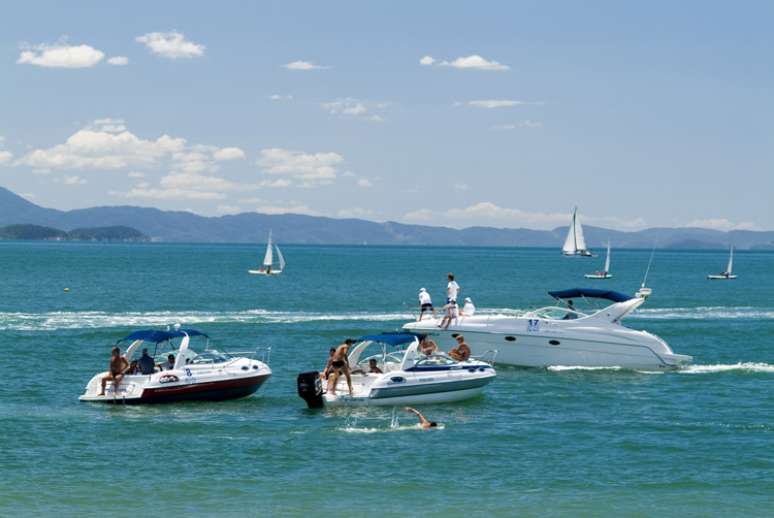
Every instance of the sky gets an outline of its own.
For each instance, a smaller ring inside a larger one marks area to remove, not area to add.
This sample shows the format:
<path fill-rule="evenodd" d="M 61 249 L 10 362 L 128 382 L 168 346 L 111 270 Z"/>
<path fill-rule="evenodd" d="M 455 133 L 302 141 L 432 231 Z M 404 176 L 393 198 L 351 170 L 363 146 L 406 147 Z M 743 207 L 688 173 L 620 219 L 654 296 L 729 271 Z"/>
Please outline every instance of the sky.
<path fill-rule="evenodd" d="M 295 213 L 459 227 L 482 225 L 544 229 L 566 224 L 575 205 L 584 223 L 625 230 L 659 226 L 696 226 L 719 229 L 774 229 L 774 30 L 773 2 L 658 1 L 366 2 L 286 2 L 15 2 L 3 6 L 0 31 L 0 184 L 43 206 L 64 209 L 109 205 L 139 205 L 215 216 L 242 212 Z"/>

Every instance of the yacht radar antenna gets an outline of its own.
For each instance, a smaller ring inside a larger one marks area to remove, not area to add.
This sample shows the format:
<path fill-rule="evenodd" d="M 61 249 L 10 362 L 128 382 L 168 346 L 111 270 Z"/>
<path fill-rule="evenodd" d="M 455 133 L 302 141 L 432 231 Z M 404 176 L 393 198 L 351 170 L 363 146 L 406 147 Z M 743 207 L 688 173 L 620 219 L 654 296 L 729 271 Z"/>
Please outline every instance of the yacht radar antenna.
<path fill-rule="evenodd" d="M 643 279 L 640 289 L 637 291 L 636 296 L 642 298 L 646 298 L 652 294 L 652 289 L 647 287 L 646 286 L 647 278 L 654 258 L 655 250 L 655 244 L 652 249 L 646 270 Z"/>

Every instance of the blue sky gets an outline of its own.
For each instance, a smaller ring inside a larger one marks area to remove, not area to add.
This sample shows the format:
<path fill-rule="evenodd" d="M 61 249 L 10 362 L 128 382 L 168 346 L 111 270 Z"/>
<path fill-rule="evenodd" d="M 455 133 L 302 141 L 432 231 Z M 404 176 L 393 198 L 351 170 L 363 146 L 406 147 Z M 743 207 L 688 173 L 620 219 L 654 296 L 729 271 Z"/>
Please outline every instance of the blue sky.
<path fill-rule="evenodd" d="M 766 2 L 490 2 L 281 2 L 134 2 L 126 4 L 88 2 L 8 4 L 0 20 L 0 184 L 44 206 L 66 209 L 100 205 L 132 204 L 216 215 L 245 211 L 292 212 L 463 227 L 478 224 L 508 227 L 551 228 L 565 223 L 574 204 L 588 223 L 623 229 L 692 225 L 713 228 L 773 229 L 774 92 L 774 4 Z"/>

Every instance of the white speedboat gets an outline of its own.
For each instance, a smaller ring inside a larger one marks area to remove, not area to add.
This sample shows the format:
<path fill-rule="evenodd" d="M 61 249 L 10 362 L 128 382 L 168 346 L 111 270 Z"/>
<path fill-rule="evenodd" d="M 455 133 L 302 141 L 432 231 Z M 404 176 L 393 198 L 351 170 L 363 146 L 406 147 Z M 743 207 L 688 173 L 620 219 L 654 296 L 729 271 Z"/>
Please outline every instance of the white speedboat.
<path fill-rule="evenodd" d="M 616 367 L 631 369 L 651 370 L 676 368 L 693 360 L 690 356 L 675 354 L 663 339 L 645 331 L 630 329 L 621 324 L 622 319 L 643 304 L 651 289 L 645 288 L 633 297 L 612 291 L 596 289 L 573 289 L 548 293 L 558 300 L 570 302 L 566 307 L 549 306 L 518 316 L 490 316 L 477 314 L 472 317 L 459 317 L 446 330 L 438 328 L 439 320 L 431 319 L 404 324 L 403 329 L 411 332 L 429 334 L 442 347 L 452 344 L 456 335 L 463 334 L 474 355 L 493 349 L 498 349 L 497 363 L 529 367 L 565 366 Z M 573 308 L 572 300 L 593 299 L 606 301 L 607 306 L 593 312 L 585 313 Z"/>
<path fill-rule="evenodd" d="M 330 392 L 327 380 L 322 379 L 318 371 L 305 372 L 298 375 L 298 393 L 307 403 L 310 408 L 319 408 L 325 405 L 339 406 L 346 405 L 416 405 L 460 401 L 480 394 L 488 384 L 495 380 L 496 374 L 492 364 L 482 359 L 471 358 L 466 361 L 457 361 L 442 353 L 427 356 L 419 352 L 419 336 L 409 333 L 385 333 L 380 335 L 364 336 L 353 345 L 348 355 L 353 391 L 350 396 L 345 375 L 339 376 L 335 395 Z M 369 363 L 374 360 L 380 373 L 371 373 Z M 494 355 L 490 352 L 489 357 L 493 359 Z"/>
<path fill-rule="evenodd" d="M 270 230 L 268 238 L 266 249 L 262 265 L 259 269 L 252 269 L 248 270 L 248 274 L 259 275 L 280 275 L 284 270 L 286 265 L 284 257 L 278 245 L 274 245 L 279 262 L 279 266 L 275 268 L 273 265 L 274 261 L 273 257 L 272 240 L 272 234 Z"/>
<path fill-rule="evenodd" d="M 245 357 L 238 357 L 206 348 L 198 353 L 189 346 L 192 337 L 208 338 L 207 334 L 191 329 L 176 329 L 171 331 L 149 330 L 137 331 L 118 341 L 115 345 L 130 344 L 123 355 L 129 363 L 138 358 L 141 348 L 148 348 L 155 365 L 148 374 L 126 374 L 116 388 L 109 380 L 104 395 L 100 395 L 102 380 L 109 372 L 98 373 L 90 380 L 79 400 L 89 402 L 132 404 L 163 403 L 190 400 L 218 401 L 246 397 L 256 392 L 271 375 L 271 370 L 266 363 Z M 174 365 L 167 369 L 163 364 L 171 353 L 174 357 Z"/>
<path fill-rule="evenodd" d="M 610 252 L 611 250 L 610 243 L 608 242 L 605 262 L 603 270 L 588 274 L 583 275 L 585 278 L 590 279 L 600 280 L 609 279 L 613 277 L 610 273 L 610 260 L 611 256 Z"/>
<path fill-rule="evenodd" d="M 733 260 L 734 256 L 733 251 L 733 246 L 731 246 L 730 251 L 729 259 L 726 270 L 720 274 L 711 274 L 707 276 L 707 280 L 732 280 L 737 278 L 737 275 L 733 274 Z"/>
<path fill-rule="evenodd" d="M 573 209 L 570 225 L 569 224 L 568 231 L 562 250 L 563 255 L 569 256 L 592 257 L 592 252 L 587 249 L 583 232 L 583 229 L 577 214 L 577 207 Z"/>

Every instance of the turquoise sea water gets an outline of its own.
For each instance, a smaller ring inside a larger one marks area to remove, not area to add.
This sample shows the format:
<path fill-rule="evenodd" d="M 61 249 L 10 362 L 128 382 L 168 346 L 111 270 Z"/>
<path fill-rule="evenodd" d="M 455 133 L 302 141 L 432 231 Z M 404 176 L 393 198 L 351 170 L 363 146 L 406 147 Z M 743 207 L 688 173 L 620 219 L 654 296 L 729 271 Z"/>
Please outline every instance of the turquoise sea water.
<path fill-rule="evenodd" d="M 565 259 L 555 250 L 478 248 L 286 247 L 287 274 L 273 279 L 246 275 L 262 254 L 260 245 L 113 245 L 0 243 L 0 515 L 132 515 L 150 513 L 201 515 L 297 515 L 310 513 L 454 516 L 772 516 L 774 482 L 774 253 L 739 252 L 736 259 L 737 282 L 708 282 L 703 276 L 724 269 L 726 252 L 657 252 L 648 282 L 655 294 L 626 324 L 662 335 L 677 352 L 695 356 L 694 365 L 681 372 L 658 374 L 608 370 L 498 368 L 498 378 L 483 397 L 460 404 L 422 407 L 428 416 L 445 424 L 442 430 L 422 432 L 406 414 L 391 428 L 392 409 L 309 411 L 296 395 L 295 376 L 299 371 L 322 367 L 328 347 L 349 336 L 397 328 L 413 314 L 418 288 L 427 287 L 438 303 L 443 295 L 446 271 L 454 270 L 464 293 L 483 311 L 495 313 L 533 308 L 551 302 L 544 291 L 579 286 L 603 286 L 630 293 L 638 289 L 650 252 L 613 250 L 612 281 L 585 281 L 582 274 L 600 267 L 602 259 Z M 235 351 L 271 346 L 273 377 L 251 398 L 229 402 L 130 407 L 83 404 L 76 399 L 93 373 L 105 368 L 112 342 L 134 329 L 180 322 L 210 333 L 216 344 Z"/>

